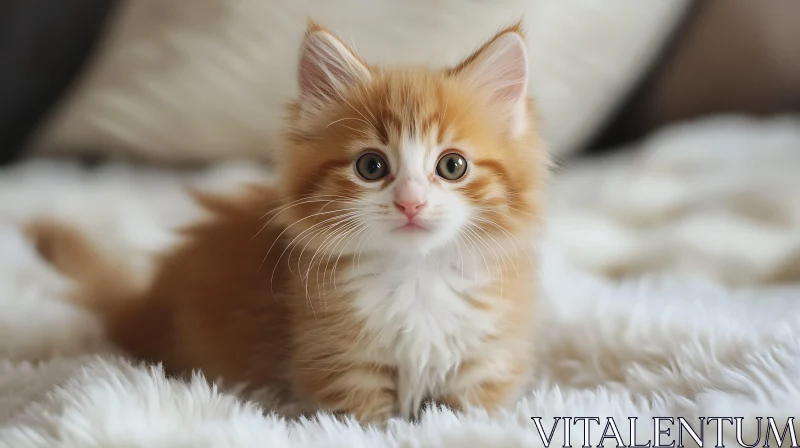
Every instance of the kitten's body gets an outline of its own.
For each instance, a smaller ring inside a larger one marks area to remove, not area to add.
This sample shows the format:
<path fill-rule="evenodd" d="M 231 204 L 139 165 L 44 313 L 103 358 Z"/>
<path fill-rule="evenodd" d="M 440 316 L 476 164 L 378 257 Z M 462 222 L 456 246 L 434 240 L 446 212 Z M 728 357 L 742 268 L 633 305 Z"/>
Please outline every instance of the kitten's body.
<path fill-rule="evenodd" d="M 539 143 L 523 85 L 526 65 L 517 27 L 505 30 L 458 68 L 447 71 L 424 69 L 385 70 L 366 66 L 326 31 L 312 25 L 301 61 L 301 96 L 291 109 L 282 177 L 275 187 L 255 189 L 237 198 L 199 198 L 215 217 L 185 230 L 186 242 L 163 258 L 154 280 L 140 289 L 114 270 L 77 233 L 56 224 L 41 221 L 30 227 L 43 254 L 84 286 L 79 297 L 104 316 L 111 339 L 133 354 L 152 361 L 161 361 L 174 373 L 201 367 L 208 376 L 259 384 L 286 380 L 298 396 L 326 409 L 354 413 L 361 421 L 378 421 L 394 415 L 414 415 L 427 397 L 460 409 L 469 403 L 490 409 L 510 403 L 531 366 L 530 333 L 537 281 L 531 243 L 538 223 L 540 189 L 548 163 Z M 363 147 L 380 156 L 370 169 L 388 166 L 382 178 L 360 178 Z M 454 177 L 456 164 L 440 164 L 455 151 L 470 167 L 452 181 L 436 175 Z"/>

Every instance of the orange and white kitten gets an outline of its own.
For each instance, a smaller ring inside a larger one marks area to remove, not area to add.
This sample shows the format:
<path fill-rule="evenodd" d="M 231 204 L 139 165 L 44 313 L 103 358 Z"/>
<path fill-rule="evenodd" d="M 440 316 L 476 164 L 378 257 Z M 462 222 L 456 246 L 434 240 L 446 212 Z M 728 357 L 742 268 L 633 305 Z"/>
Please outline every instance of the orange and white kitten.
<path fill-rule="evenodd" d="M 209 376 L 259 385 L 287 381 L 296 396 L 322 409 L 355 415 L 362 422 L 379 422 L 396 415 L 414 417 L 426 399 L 461 409 L 471 404 L 490 410 L 513 403 L 532 366 L 530 339 L 537 292 L 537 263 L 531 256 L 539 223 L 541 190 L 549 162 L 538 137 L 533 109 L 527 94 L 528 62 L 520 24 L 504 29 L 456 67 L 441 69 L 418 67 L 389 68 L 368 65 L 332 33 L 311 22 L 303 43 L 298 74 L 300 94 L 290 106 L 277 185 L 254 188 L 235 198 L 197 196 L 214 217 L 183 230 L 183 244 L 160 257 L 155 277 L 140 287 L 73 229 L 53 221 L 36 221 L 28 227 L 42 254 L 80 285 L 75 298 L 101 315 L 110 339 L 136 357 L 163 364 L 175 375 L 200 368 Z"/>

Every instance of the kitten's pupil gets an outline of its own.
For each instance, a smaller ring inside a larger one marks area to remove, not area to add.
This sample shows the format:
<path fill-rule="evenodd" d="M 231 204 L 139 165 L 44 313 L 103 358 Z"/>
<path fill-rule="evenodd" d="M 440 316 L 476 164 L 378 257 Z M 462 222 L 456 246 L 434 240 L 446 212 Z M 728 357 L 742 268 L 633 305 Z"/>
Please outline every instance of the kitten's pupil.
<path fill-rule="evenodd" d="M 369 160 L 367 169 L 369 174 L 374 175 L 379 170 L 381 166 L 380 162 L 377 159 L 373 158 Z"/>
<path fill-rule="evenodd" d="M 455 173 L 458 166 L 457 160 L 454 158 L 449 158 L 447 162 L 447 169 L 451 174 Z"/>

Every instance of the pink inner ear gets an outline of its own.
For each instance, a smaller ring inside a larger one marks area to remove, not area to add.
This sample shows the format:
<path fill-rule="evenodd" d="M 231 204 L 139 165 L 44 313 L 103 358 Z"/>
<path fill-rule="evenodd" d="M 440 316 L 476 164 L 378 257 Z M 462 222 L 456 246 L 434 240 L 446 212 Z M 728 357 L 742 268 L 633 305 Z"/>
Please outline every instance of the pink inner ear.
<path fill-rule="evenodd" d="M 327 81 L 324 72 L 317 62 L 311 56 L 307 50 L 301 59 L 299 69 L 298 78 L 300 92 L 303 99 L 309 99 L 321 96 L 327 98 L 331 97 L 335 92 L 331 83 Z"/>
<path fill-rule="evenodd" d="M 514 32 L 509 32 L 499 36 L 466 68 L 468 75 L 479 88 L 489 90 L 492 100 L 501 103 L 516 103 L 524 97 L 527 91 L 528 75 L 528 63 L 525 45 L 521 36 Z"/>
<path fill-rule="evenodd" d="M 503 87 L 499 87 L 495 92 L 494 98 L 499 102 L 507 103 L 510 102 L 515 102 L 520 99 L 525 95 L 527 88 L 526 82 L 515 82 Z"/>
<path fill-rule="evenodd" d="M 333 36 L 325 32 L 314 32 L 306 38 L 298 69 L 298 81 L 301 99 L 315 103 L 332 101 L 341 96 L 343 91 L 360 81 L 365 79 L 370 75 L 367 67 L 340 42 Z"/>

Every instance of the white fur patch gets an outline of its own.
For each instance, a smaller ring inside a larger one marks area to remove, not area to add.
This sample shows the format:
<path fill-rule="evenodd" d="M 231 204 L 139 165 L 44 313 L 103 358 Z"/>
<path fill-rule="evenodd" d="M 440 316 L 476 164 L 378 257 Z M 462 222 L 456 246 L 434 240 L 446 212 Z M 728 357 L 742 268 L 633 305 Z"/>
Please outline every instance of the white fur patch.
<path fill-rule="evenodd" d="M 357 291 L 354 303 L 356 311 L 365 322 L 366 328 L 373 340 L 373 350 L 365 355 L 398 368 L 398 394 L 403 415 L 409 415 L 417 410 L 422 400 L 428 395 L 439 392 L 447 379 L 462 362 L 481 347 L 486 336 L 497 332 L 497 315 L 475 309 L 462 296 L 467 295 L 483 300 L 482 289 L 489 281 L 488 276 L 461 275 L 463 267 L 434 256 L 414 258 L 402 258 L 383 261 L 377 266 L 364 266 L 355 275 L 375 274 L 352 284 L 349 289 Z M 479 274 L 477 264 L 465 268 Z"/>

